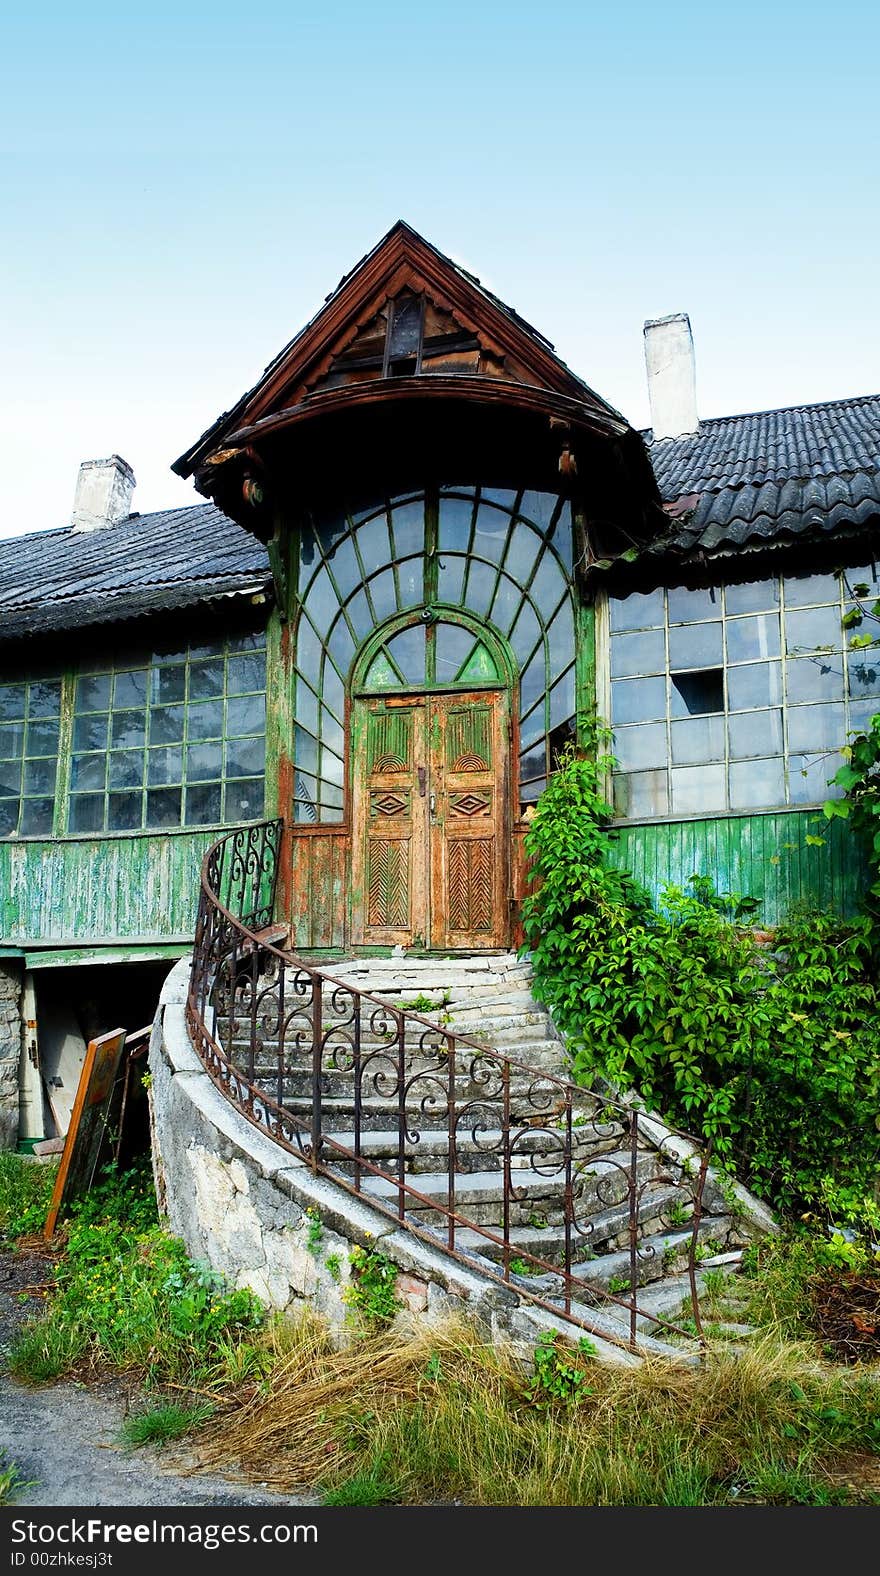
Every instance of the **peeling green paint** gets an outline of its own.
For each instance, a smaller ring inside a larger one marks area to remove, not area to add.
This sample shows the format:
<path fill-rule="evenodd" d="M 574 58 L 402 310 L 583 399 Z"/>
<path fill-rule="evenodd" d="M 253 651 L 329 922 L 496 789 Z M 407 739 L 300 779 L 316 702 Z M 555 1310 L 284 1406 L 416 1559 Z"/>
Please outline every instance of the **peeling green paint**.
<path fill-rule="evenodd" d="M 691 874 L 710 875 L 718 891 L 754 897 L 762 904 L 758 920 L 772 925 L 780 921 L 796 901 L 847 914 L 854 913 L 867 882 L 866 868 L 849 827 L 837 820 L 824 829 L 825 845 L 817 848 L 806 844 L 806 833 L 815 832 L 814 809 L 679 821 L 616 825 L 619 834 L 614 846 L 614 863 L 627 869 L 656 896 L 667 882 L 685 886 Z"/>
<path fill-rule="evenodd" d="M 0 939 L 5 944 L 29 945 L 91 943 L 124 940 L 147 942 L 154 940 L 185 942 L 192 939 L 198 895 L 201 857 L 221 833 L 216 829 L 124 836 L 12 841 L 0 841 Z"/>

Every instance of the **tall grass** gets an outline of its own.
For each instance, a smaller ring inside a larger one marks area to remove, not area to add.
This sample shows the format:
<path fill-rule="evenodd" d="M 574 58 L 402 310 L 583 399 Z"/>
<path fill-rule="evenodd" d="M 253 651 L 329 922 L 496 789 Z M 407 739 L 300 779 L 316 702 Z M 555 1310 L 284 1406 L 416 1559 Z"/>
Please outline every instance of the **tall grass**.
<path fill-rule="evenodd" d="M 288 1493 L 304 1483 L 317 1484 L 330 1504 L 375 1502 L 358 1496 L 372 1491 L 412 1504 L 453 1501 L 481 1505 L 713 1505 L 747 1501 L 824 1504 L 871 1497 L 855 1483 L 848 1487 L 842 1464 L 876 1452 L 880 1435 L 880 1389 L 873 1374 L 836 1373 L 822 1368 L 806 1351 L 765 1338 L 738 1356 L 714 1355 L 699 1370 L 652 1362 L 633 1369 L 592 1365 L 589 1384 L 576 1404 L 537 1408 L 531 1399 L 527 1373 L 508 1351 L 487 1346 L 465 1324 L 415 1334 L 407 1341 L 394 1333 L 336 1353 L 318 1328 L 306 1319 L 273 1371 L 271 1391 L 224 1415 L 201 1441 L 205 1463 L 236 1460 L 243 1470 Z"/>
<path fill-rule="evenodd" d="M 9 1151 L 0 1151 L 0 1246 L 9 1248 L 19 1237 L 40 1232 L 44 1224 L 58 1163 L 45 1164 Z"/>
<path fill-rule="evenodd" d="M 263 1324 L 264 1310 L 249 1290 L 229 1290 L 207 1264 L 190 1261 L 182 1242 L 166 1233 L 158 1223 L 151 1174 L 144 1164 L 120 1176 L 111 1175 L 75 1204 L 65 1225 L 65 1251 L 56 1264 L 56 1288 L 43 1317 L 25 1326 L 13 1344 L 8 1365 L 16 1378 L 43 1383 L 81 1364 L 131 1370 L 156 1382 L 199 1383 L 208 1372 L 236 1360 L 235 1346 Z"/>

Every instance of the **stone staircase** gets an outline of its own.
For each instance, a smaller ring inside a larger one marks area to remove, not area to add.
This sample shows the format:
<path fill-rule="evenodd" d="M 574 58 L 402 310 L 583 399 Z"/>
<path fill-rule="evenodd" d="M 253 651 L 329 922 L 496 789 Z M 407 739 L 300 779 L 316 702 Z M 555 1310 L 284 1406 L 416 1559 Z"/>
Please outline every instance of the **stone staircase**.
<path fill-rule="evenodd" d="M 398 1167 L 420 1197 L 407 1196 L 407 1220 L 442 1245 L 447 1242 L 449 1193 L 449 1068 L 443 1033 L 467 1036 L 512 1061 L 506 1099 L 517 1137 L 510 1161 L 514 1192 L 507 1209 L 511 1285 L 561 1308 L 560 1277 L 552 1271 L 566 1260 L 565 1172 L 552 1078 L 568 1078 L 565 1047 L 546 1010 L 531 996 L 531 967 L 512 953 L 463 957 L 355 958 L 326 966 L 321 1008 L 326 1045 L 321 1074 L 322 1131 L 350 1150 L 355 1149 L 355 1123 L 359 1123 L 361 1157 L 387 1173 L 378 1177 L 337 1156 L 331 1166 L 338 1176 L 357 1181 L 365 1198 L 396 1210 Z M 571 1155 L 577 1229 L 567 1228 L 573 1268 L 572 1311 L 587 1318 L 593 1308 L 628 1336 L 630 1311 L 607 1298 L 629 1297 L 631 1157 L 625 1111 L 603 1107 L 600 1096 L 586 1091 L 575 1099 Z M 456 1048 L 455 1109 L 470 1113 L 456 1128 L 454 1177 L 455 1249 L 475 1268 L 502 1271 L 504 1222 L 501 1105 L 496 1086 L 497 1063 L 461 1043 Z M 691 1195 L 653 1123 L 644 1124 L 655 1138 L 641 1137 L 635 1168 L 640 1235 L 638 1266 L 640 1344 L 649 1351 L 663 1338 L 662 1320 L 675 1318 L 690 1287 L 685 1272 L 691 1238 Z M 277 1037 L 261 1034 L 253 1080 L 308 1125 L 313 1107 L 311 1049 L 297 1054 L 290 1029 L 280 1067 Z M 731 1272 L 749 1231 L 730 1207 L 729 1194 L 708 1178 L 698 1234 L 701 1270 L 715 1263 Z M 346 986 L 418 1015 L 407 1019 L 404 1093 L 399 1089 L 399 1048 L 381 1007 L 361 1001 L 358 1028 L 363 1071 L 361 1099 L 356 1103 L 350 1051 L 353 999 Z M 248 1023 L 237 1022 L 229 1044 L 229 1024 L 217 1024 L 234 1062 L 244 1067 L 249 1044 Z M 401 1111 L 406 1117 L 404 1140 L 398 1136 Z"/>

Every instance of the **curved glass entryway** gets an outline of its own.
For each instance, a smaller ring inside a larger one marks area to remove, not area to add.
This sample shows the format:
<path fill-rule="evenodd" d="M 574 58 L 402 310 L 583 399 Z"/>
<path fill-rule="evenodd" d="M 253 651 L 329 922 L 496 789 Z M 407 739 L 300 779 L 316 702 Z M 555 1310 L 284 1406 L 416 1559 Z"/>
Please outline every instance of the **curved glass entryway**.
<path fill-rule="evenodd" d="M 520 802 L 536 800 L 545 785 L 555 748 L 573 733 L 575 712 L 573 553 L 570 505 L 553 493 L 453 486 L 382 500 L 363 510 L 310 519 L 301 529 L 299 569 L 301 608 L 296 635 L 295 821 L 340 823 L 344 818 L 345 707 L 356 654 L 381 625 L 404 613 L 417 619 L 380 642 L 362 679 L 363 688 L 374 693 L 507 682 L 487 642 L 471 627 L 453 621 L 457 608 L 498 632 L 512 654 L 520 729 L 516 787 Z"/>

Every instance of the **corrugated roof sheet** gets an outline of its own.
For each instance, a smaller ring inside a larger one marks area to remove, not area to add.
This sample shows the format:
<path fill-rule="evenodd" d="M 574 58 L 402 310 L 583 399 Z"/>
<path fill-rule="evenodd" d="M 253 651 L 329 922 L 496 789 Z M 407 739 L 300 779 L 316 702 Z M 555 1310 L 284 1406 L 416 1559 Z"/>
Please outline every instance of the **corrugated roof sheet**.
<path fill-rule="evenodd" d="M 187 607 L 214 597 L 263 591 L 272 583 L 265 547 L 209 503 L 131 517 L 102 531 L 84 532 L 66 528 L 0 540 L 0 639 L 4 640 Z"/>
<path fill-rule="evenodd" d="M 695 435 L 653 442 L 650 431 L 643 433 L 665 505 L 695 495 L 695 503 L 676 520 L 668 535 L 651 546 L 648 553 L 710 553 L 778 539 L 825 535 L 841 528 L 863 528 L 880 519 L 880 394 L 805 406 L 705 420 Z"/>

